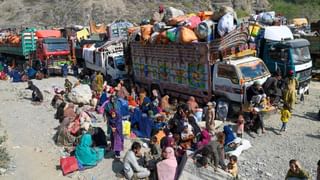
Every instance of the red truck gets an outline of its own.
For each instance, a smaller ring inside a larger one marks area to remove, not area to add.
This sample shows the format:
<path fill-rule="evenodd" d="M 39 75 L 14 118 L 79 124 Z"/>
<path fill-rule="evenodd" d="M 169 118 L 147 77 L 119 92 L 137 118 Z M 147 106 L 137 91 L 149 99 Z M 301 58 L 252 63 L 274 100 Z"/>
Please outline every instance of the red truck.
<path fill-rule="evenodd" d="M 68 57 L 70 54 L 70 48 L 68 42 L 66 38 L 62 38 L 61 33 L 60 31 L 56 30 L 39 30 L 35 32 L 38 39 L 37 42 L 36 56 L 39 61 L 44 62 L 45 62 L 47 66 L 49 74 L 54 73 L 60 73 L 61 71 L 61 67 L 64 63 L 65 64 L 71 65 L 70 57 Z"/>

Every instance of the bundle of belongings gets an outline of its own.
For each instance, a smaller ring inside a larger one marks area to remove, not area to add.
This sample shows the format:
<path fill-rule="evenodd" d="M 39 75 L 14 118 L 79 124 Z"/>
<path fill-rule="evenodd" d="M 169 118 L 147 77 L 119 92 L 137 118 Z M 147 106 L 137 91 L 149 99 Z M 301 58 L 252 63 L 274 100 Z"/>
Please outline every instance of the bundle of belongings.
<path fill-rule="evenodd" d="M 131 40 L 136 40 L 140 41 L 145 44 L 149 43 L 154 44 L 154 43 L 161 44 L 176 43 L 189 44 L 195 42 L 210 42 L 217 38 L 223 37 L 230 32 L 236 28 L 237 24 L 237 17 L 235 11 L 230 7 L 222 6 L 217 12 L 207 11 L 201 11 L 196 14 L 186 14 L 182 11 L 178 9 L 171 7 L 165 8 L 162 6 L 159 7 L 159 12 L 155 12 L 152 18 L 150 24 L 149 21 L 144 21 L 140 27 L 134 27 L 128 29 L 129 36 Z"/>

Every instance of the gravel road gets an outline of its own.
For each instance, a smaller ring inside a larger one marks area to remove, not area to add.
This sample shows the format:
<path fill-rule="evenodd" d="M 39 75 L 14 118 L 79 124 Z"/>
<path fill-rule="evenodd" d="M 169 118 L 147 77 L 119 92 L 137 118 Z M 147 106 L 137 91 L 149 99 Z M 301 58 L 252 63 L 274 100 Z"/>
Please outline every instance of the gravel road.
<path fill-rule="evenodd" d="M 11 83 L 7 81 L 0 81 L 0 115 L 3 127 L 7 130 L 8 138 L 6 144 L 12 161 L 6 175 L 0 177 L 0 179 L 13 179 L 22 180 L 45 179 L 49 180 L 72 179 L 117 179 L 114 174 L 119 170 L 120 162 L 109 159 L 105 159 L 95 168 L 81 172 L 77 172 L 66 177 L 62 176 L 61 171 L 56 168 L 59 163 L 62 149 L 54 144 L 52 138 L 55 132 L 54 128 L 58 126 L 58 122 L 53 117 L 55 111 L 50 105 L 50 101 L 53 95 L 50 91 L 53 85 L 57 85 L 63 87 L 64 79 L 60 78 L 52 78 L 39 81 L 35 80 L 34 83 L 43 91 L 45 98 L 45 102 L 41 105 L 35 106 L 30 103 L 31 92 L 24 89 L 28 83 Z M 265 120 L 265 125 L 268 132 L 261 136 L 250 137 L 247 133 L 243 136 L 252 142 L 253 147 L 243 153 L 239 159 L 240 174 L 243 179 L 250 180 L 276 180 L 284 179 L 288 166 L 288 160 L 295 158 L 300 160 L 302 164 L 312 175 L 315 180 L 316 164 L 320 157 L 320 121 L 315 119 L 320 106 L 320 82 L 312 82 L 311 86 L 310 95 L 306 96 L 304 103 L 297 104 L 294 110 L 293 116 L 288 123 L 288 128 L 287 132 L 281 135 L 277 134 L 281 124 L 279 114 L 275 114 Z M 126 150 L 130 144 L 130 140 L 125 140 Z M 71 77 L 72 82 L 76 81 Z"/>

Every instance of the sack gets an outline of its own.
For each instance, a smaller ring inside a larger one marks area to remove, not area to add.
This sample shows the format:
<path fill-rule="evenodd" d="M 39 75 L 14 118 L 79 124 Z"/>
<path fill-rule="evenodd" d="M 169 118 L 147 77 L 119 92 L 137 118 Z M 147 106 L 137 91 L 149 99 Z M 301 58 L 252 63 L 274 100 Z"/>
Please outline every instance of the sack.
<path fill-rule="evenodd" d="M 64 176 L 75 171 L 79 169 L 78 163 L 76 158 L 73 156 L 69 156 L 71 157 L 61 158 L 60 159 L 60 166 Z"/>
<path fill-rule="evenodd" d="M 105 107 L 106 105 L 109 101 L 108 100 L 106 101 L 98 108 L 98 112 L 99 114 L 103 114 L 105 110 Z"/>
<path fill-rule="evenodd" d="M 165 30 L 166 26 L 167 25 L 163 22 L 157 22 L 159 23 L 155 23 L 153 26 L 153 31 L 156 32 L 160 32 L 164 30 Z"/>
<path fill-rule="evenodd" d="M 257 24 L 252 24 L 254 25 L 250 25 L 249 28 L 249 32 L 251 36 L 256 37 L 258 34 L 260 30 L 260 26 Z"/>
<path fill-rule="evenodd" d="M 167 32 L 168 31 L 164 31 L 160 33 L 157 37 L 157 43 L 160 44 L 168 44 L 169 42 L 169 40 L 166 34 Z"/>
<path fill-rule="evenodd" d="M 129 121 L 123 121 L 123 135 L 127 135 L 126 136 L 130 135 L 131 131 L 131 122 Z"/>
<path fill-rule="evenodd" d="M 189 29 L 190 28 L 182 27 L 180 31 L 180 38 L 181 42 L 186 44 L 191 43 L 196 40 L 198 39 L 195 33 L 193 33 L 195 32 Z"/>
<path fill-rule="evenodd" d="M 184 21 L 188 19 L 188 17 L 184 15 L 182 15 L 180 16 L 174 17 L 170 19 L 169 20 L 167 24 L 173 26 L 175 26 Z"/>
<path fill-rule="evenodd" d="M 201 23 L 201 21 L 200 17 L 196 16 L 193 16 L 191 17 L 186 20 L 187 24 L 187 27 L 193 30 L 194 29 Z"/>
<path fill-rule="evenodd" d="M 183 11 L 172 7 L 167 7 L 169 8 L 166 8 L 164 19 L 165 22 L 168 22 L 170 19 L 175 17 L 184 15 L 184 12 Z"/>
<path fill-rule="evenodd" d="M 152 32 L 153 26 L 151 25 L 144 25 L 142 26 L 141 27 L 141 35 L 142 41 L 148 41 L 150 39 Z"/>
<path fill-rule="evenodd" d="M 178 28 L 173 28 L 166 31 L 166 36 L 171 42 L 175 42 L 177 38 L 177 36 Z"/>
<path fill-rule="evenodd" d="M 218 33 L 220 36 L 221 37 L 235 29 L 236 25 L 235 27 L 234 20 L 234 16 L 230 13 L 225 14 L 220 20 L 219 20 L 217 29 Z"/>
<path fill-rule="evenodd" d="M 210 20 L 214 13 L 212 12 L 214 11 L 200 11 L 198 14 L 198 16 L 201 20 L 202 21 L 206 20 Z"/>
<path fill-rule="evenodd" d="M 214 31 L 215 25 L 213 21 L 209 20 L 204 20 L 206 21 L 201 22 L 197 27 L 195 31 L 198 38 L 203 41 L 209 42 L 213 40 L 214 38 Z"/>
<path fill-rule="evenodd" d="M 89 85 L 86 85 L 82 84 L 78 86 L 77 86 L 71 90 L 71 91 L 68 95 L 68 99 L 72 102 L 76 104 L 80 104 L 81 103 L 86 104 L 90 104 L 90 101 L 92 97 L 92 92 Z"/>
<path fill-rule="evenodd" d="M 157 39 L 160 33 L 159 32 L 156 32 L 152 33 L 150 40 L 149 40 L 151 44 L 153 44 L 157 42 Z"/>

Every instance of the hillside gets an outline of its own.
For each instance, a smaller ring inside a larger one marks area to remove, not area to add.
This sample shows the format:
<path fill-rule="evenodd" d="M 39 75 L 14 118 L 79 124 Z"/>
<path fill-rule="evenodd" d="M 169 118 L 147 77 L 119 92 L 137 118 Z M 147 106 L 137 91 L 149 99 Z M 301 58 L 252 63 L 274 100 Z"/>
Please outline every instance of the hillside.
<path fill-rule="evenodd" d="M 200 10 L 208 10 L 212 3 L 219 5 L 225 4 L 234 6 L 238 9 L 240 14 L 247 14 L 246 12 L 251 11 L 252 5 L 256 0 L 181 0 L 112 0 L 9 0 L 0 0 L 0 26 L 3 27 L 38 26 L 63 26 L 73 24 L 78 24 L 82 25 L 87 24 L 89 19 L 91 18 L 99 22 L 109 23 L 117 19 L 126 19 L 137 22 L 144 18 L 149 18 L 154 10 L 156 10 L 158 5 L 161 3 L 167 6 L 172 6 L 183 10 L 186 12 L 196 12 Z M 263 5 L 267 5 L 266 0 L 260 0 Z"/>
<path fill-rule="evenodd" d="M 269 8 L 273 7 L 277 10 L 290 17 L 301 16 L 307 16 L 313 19 L 319 18 L 320 1 L 316 0 L 302 1 L 304 0 L 268 0 L 272 3 L 270 5 L 267 0 L 9 0 L 0 0 L 0 27 L 41 26 L 62 26 L 74 24 L 85 25 L 88 23 L 89 19 L 93 19 L 100 23 L 100 22 L 109 23 L 117 19 L 126 19 L 131 21 L 138 22 L 144 18 L 149 18 L 153 11 L 157 9 L 157 6 L 161 3 L 167 6 L 171 6 L 182 9 L 186 12 L 195 12 L 201 10 L 207 10 L 214 5 L 229 5 L 234 7 L 237 10 L 239 17 L 247 15 L 253 11 L 253 9 Z M 308 9 L 314 9 L 311 11 Z"/>

